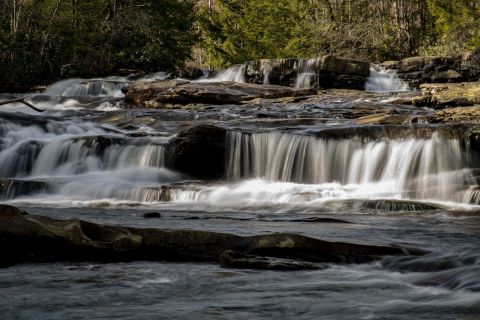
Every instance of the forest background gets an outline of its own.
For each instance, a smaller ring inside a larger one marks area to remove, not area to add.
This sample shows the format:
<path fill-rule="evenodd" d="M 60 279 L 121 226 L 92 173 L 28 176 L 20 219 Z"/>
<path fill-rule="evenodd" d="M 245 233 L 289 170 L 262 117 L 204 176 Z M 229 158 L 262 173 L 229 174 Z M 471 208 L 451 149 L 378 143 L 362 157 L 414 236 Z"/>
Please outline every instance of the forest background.
<path fill-rule="evenodd" d="M 313 57 L 330 54 L 376 62 L 395 60 L 417 55 L 447 56 L 480 47 L 480 0 L 134 0 L 0 0 L 0 91 L 17 91 L 69 77 L 89 77 L 127 73 L 134 69 L 148 72 L 161 70 L 170 71 L 181 69 L 186 65 L 205 68 L 219 68 L 249 60 L 262 58 Z"/>

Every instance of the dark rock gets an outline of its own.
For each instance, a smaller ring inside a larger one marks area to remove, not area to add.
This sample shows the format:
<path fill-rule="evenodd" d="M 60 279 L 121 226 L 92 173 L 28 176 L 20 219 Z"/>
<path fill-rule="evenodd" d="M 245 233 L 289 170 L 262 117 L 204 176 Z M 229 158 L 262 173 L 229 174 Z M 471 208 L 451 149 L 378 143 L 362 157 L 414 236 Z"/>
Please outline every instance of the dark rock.
<path fill-rule="evenodd" d="M 265 270 L 291 271 L 304 270 L 312 270 L 325 269 L 326 265 L 317 264 L 289 259 L 284 259 L 268 257 L 263 257 L 243 254 L 229 250 L 227 250 L 220 255 L 220 265 L 224 268 L 254 269 Z"/>
<path fill-rule="evenodd" d="M 116 226 L 107 226 L 75 219 L 67 220 L 59 220 L 40 216 L 30 215 L 14 207 L 2 205 L 0 209 L 0 265 L 5 266 L 26 262 L 91 261 L 103 262 L 145 260 L 158 261 L 203 261 L 216 262 L 225 251 L 230 250 L 242 255 L 251 255 L 259 257 L 269 257 L 310 262 L 361 263 L 376 260 L 388 255 L 422 254 L 413 250 L 384 246 L 325 241 L 296 234 L 271 234 L 245 237 L 221 233 L 202 231 L 125 228 Z M 272 261 L 266 260 L 256 265 L 263 266 L 276 265 Z M 292 267 L 292 261 L 284 261 L 282 265 Z M 242 265 L 256 266 L 243 260 Z"/>
<path fill-rule="evenodd" d="M 296 222 L 316 223 L 336 223 L 347 224 L 351 224 L 351 222 L 344 220 L 332 218 L 320 217 L 308 217 L 310 218 L 301 219 L 297 219 L 291 220 L 289 221 Z"/>
<path fill-rule="evenodd" d="M 12 199 L 20 196 L 29 195 L 36 193 L 46 192 L 49 188 L 48 184 L 42 181 L 27 180 L 13 179 L 0 179 L 0 199 Z"/>
<path fill-rule="evenodd" d="M 208 70 L 202 69 L 194 67 L 186 67 L 182 69 L 181 69 L 176 72 L 176 76 L 183 79 L 192 80 L 198 79 L 206 76 L 211 72 Z"/>
<path fill-rule="evenodd" d="M 146 213 L 142 216 L 145 218 L 160 218 L 161 216 L 161 214 L 157 212 L 150 212 Z"/>
<path fill-rule="evenodd" d="M 225 174 L 225 156 L 226 130 L 213 126 L 206 125 L 204 126 L 198 126 L 182 132 L 174 139 L 170 142 L 167 148 L 168 150 L 167 166 L 183 173 L 199 179 L 217 179 L 222 178 Z"/>

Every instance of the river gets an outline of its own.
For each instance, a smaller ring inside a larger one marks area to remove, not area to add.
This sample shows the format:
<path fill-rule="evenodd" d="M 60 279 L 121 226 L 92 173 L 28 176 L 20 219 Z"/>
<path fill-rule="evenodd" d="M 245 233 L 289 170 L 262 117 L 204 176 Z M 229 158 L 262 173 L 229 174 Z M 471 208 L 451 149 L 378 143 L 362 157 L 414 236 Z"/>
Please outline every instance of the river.
<path fill-rule="evenodd" d="M 225 269 L 213 264 L 144 262 L 98 264 L 83 263 L 26 264 L 0 269 L 0 313 L 3 319 L 268 319 L 278 316 L 299 319 L 478 319 L 480 312 L 480 206 L 476 183 L 478 160 L 465 141 L 445 134 L 445 130 L 435 125 L 417 125 L 369 127 L 355 125 L 352 114 L 360 108 L 389 108 L 405 114 L 432 112 L 388 103 L 390 88 L 382 82 L 377 94 L 367 99 L 344 99 L 335 96 L 316 103 L 301 101 L 265 104 L 249 109 L 237 105 L 207 106 L 196 109 L 133 109 L 123 103 L 121 90 L 131 79 L 117 78 L 89 80 L 72 79 L 53 85 L 43 93 L 26 95 L 34 105 L 47 110 L 40 114 L 20 104 L 3 106 L 0 115 L 0 176 L 2 183 L 2 203 L 18 206 L 32 213 L 61 219 L 76 218 L 113 225 L 204 230 L 246 235 L 292 232 L 327 240 L 395 245 L 419 248 L 429 252 L 423 256 L 387 257 L 378 262 L 353 265 L 330 264 L 323 270 L 291 272 Z M 180 132 L 198 125 L 214 125 L 225 130 L 225 175 L 220 179 L 200 179 L 172 169 L 168 164 L 170 143 Z M 160 213 L 159 219 L 145 219 L 144 214 L 152 211 Z M 165 74 L 159 73 L 147 79 L 164 78 Z M 238 77 L 233 71 L 220 77 Z M 1 98 L 11 98 L 15 95 L 2 94 Z"/>

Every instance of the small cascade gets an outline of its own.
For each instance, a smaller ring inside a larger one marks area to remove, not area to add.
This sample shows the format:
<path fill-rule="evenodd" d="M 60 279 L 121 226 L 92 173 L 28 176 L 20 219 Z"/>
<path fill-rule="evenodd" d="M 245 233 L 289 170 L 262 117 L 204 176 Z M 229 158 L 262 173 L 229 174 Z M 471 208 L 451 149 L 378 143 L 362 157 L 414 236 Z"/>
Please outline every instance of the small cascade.
<path fill-rule="evenodd" d="M 203 82 L 222 82 L 227 81 L 243 83 L 245 82 L 245 75 L 246 65 L 244 64 L 239 64 L 228 68 L 228 69 L 220 71 L 207 78 L 201 79 L 196 81 Z"/>
<path fill-rule="evenodd" d="M 399 78 L 395 70 L 390 69 L 386 69 L 377 65 L 372 64 L 370 68 L 370 75 L 367 82 L 365 86 L 365 90 L 371 92 L 380 93 L 384 93 L 407 92 L 411 90 L 407 82 L 404 81 Z"/>
<path fill-rule="evenodd" d="M 297 73 L 298 73 L 295 84 L 295 88 L 300 89 L 308 89 L 312 87 L 312 80 L 316 74 L 315 70 L 317 69 L 319 62 L 319 58 L 313 58 L 315 59 L 299 60 L 298 64 L 296 67 Z"/>
<path fill-rule="evenodd" d="M 313 137 L 281 133 L 266 133 L 250 135 L 232 131 L 228 136 L 228 175 L 230 179 L 250 178 L 259 178 L 274 182 L 293 182 L 305 184 L 314 184 L 337 183 L 344 186 L 353 185 L 362 186 L 367 189 L 371 187 L 371 194 L 379 194 L 383 192 L 400 197 L 420 199 L 433 199 L 463 201 L 464 193 L 473 177 L 471 172 L 466 166 L 468 155 L 463 151 L 461 142 L 453 139 L 445 140 L 435 135 L 429 139 L 405 139 L 378 141 L 368 141 L 358 138 L 335 140 L 320 139 Z"/>
<path fill-rule="evenodd" d="M 69 79 L 60 81 L 48 87 L 44 93 L 44 95 L 51 96 L 76 97 L 100 97 L 104 96 L 117 97 L 123 97 L 124 95 L 121 90 L 124 87 L 130 82 L 125 78 L 120 78 L 116 79 L 92 79 L 88 80 L 84 79 Z"/>
<path fill-rule="evenodd" d="M 0 143 L 0 160 L 2 164 L 0 168 L 0 178 L 12 178 L 30 176 L 55 176 L 76 175 L 95 171 L 112 170 L 130 167 L 148 168 L 146 167 L 160 168 L 164 166 L 164 146 L 165 138 L 127 138 L 120 136 L 116 136 L 92 124 L 75 125 L 66 123 L 51 122 L 44 128 L 32 125 L 24 127 L 20 125 L 8 124 L 8 130 L 1 130 Z"/>

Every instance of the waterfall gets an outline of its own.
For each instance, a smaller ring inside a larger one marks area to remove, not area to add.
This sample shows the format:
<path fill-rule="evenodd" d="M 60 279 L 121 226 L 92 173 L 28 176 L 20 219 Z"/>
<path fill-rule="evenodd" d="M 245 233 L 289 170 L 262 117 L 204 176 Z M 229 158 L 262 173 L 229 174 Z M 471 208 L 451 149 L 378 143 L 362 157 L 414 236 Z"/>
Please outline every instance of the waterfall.
<path fill-rule="evenodd" d="M 245 81 L 245 75 L 246 65 L 244 64 L 238 64 L 240 65 L 235 65 L 225 70 L 222 70 L 218 72 L 207 78 L 196 80 L 199 82 L 222 82 L 227 81 L 244 83 Z"/>
<path fill-rule="evenodd" d="M 400 79 L 397 74 L 395 70 L 390 69 L 386 69 L 377 65 L 371 65 L 370 70 L 370 75 L 367 82 L 365 86 L 365 90 L 371 92 L 379 93 L 402 92 L 410 91 L 409 85 L 405 82 Z"/>
<path fill-rule="evenodd" d="M 312 79 L 315 77 L 316 73 L 315 71 L 319 63 L 319 59 L 315 58 L 314 59 L 300 60 L 298 65 L 296 66 L 297 74 L 298 74 L 296 79 L 295 88 L 300 89 L 307 89 L 311 88 L 312 84 Z"/>
<path fill-rule="evenodd" d="M 53 122 L 42 128 L 34 125 L 30 126 L 24 126 L 9 124 L 0 131 L 0 161 L 2 165 L 0 169 L 0 178 L 13 178 L 29 176 L 51 176 L 74 175 L 87 172 L 118 169 L 130 167 L 138 167 L 143 168 L 150 167 L 159 168 L 164 166 L 164 149 L 163 145 L 165 138 L 132 138 L 126 139 L 120 136 L 116 136 L 92 124 L 76 125 Z"/>
<path fill-rule="evenodd" d="M 43 94 L 51 96 L 78 97 L 92 96 L 96 97 L 100 96 L 123 97 L 124 95 L 121 90 L 124 87 L 130 83 L 125 79 L 121 78 L 121 79 L 112 80 L 104 79 L 92 79 L 88 80 L 84 79 L 69 79 L 60 81 L 48 87 Z"/>
<path fill-rule="evenodd" d="M 420 199 L 436 199 L 462 201 L 464 193 L 473 177 L 471 171 L 465 167 L 468 155 L 463 151 L 461 141 L 452 139 L 442 139 L 435 135 L 429 139 L 403 139 L 379 141 L 370 141 L 359 138 L 336 140 L 320 139 L 313 137 L 281 133 L 245 134 L 231 131 L 228 135 L 228 178 L 233 179 L 248 177 L 264 179 L 268 181 L 293 182 L 306 184 L 339 183 L 343 185 L 361 185 L 366 187 L 381 183 L 381 188 L 385 188 L 399 196 Z"/>
<path fill-rule="evenodd" d="M 0 178 L 3 179 L 0 188 L 0 198 L 9 199 L 29 195 L 41 194 L 47 192 L 62 199 L 92 200 L 99 199 L 112 199 L 124 201 L 157 202 L 166 200 L 162 186 L 180 180 L 181 175 L 165 168 L 165 144 L 169 137 L 129 137 L 122 134 L 116 134 L 94 123 L 77 124 L 67 121 L 55 121 L 51 120 L 41 126 L 33 124 L 25 125 L 9 122 L 0 124 Z"/>

